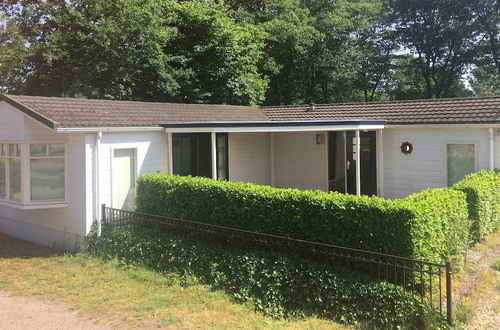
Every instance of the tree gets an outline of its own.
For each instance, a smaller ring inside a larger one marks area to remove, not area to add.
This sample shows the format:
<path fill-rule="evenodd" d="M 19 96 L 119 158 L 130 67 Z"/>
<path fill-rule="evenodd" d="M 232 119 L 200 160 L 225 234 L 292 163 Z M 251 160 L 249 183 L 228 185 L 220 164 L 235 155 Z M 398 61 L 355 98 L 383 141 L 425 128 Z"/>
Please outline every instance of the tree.
<path fill-rule="evenodd" d="M 257 64 L 261 57 L 262 40 L 253 30 L 238 26 L 225 15 L 223 6 L 209 1 L 182 2 L 154 0 L 42 0 L 34 1 L 22 0 L 8 4 L 6 21 L 9 28 L 2 36 L 2 43 L 8 45 L 0 50 L 1 69 L 8 72 L 2 83 L 4 89 L 38 95 L 57 95 L 164 101 L 255 104 L 262 100 L 266 86 L 266 80 L 257 73 Z M 22 49 L 21 54 L 26 54 L 24 61 L 16 61 L 14 49 Z M 17 72 L 22 72 L 22 79 L 15 78 Z"/>
<path fill-rule="evenodd" d="M 454 86 L 474 60 L 474 43 L 477 26 L 476 18 L 473 13 L 473 0 L 388 0 L 389 8 L 394 24 L 394 28 L 400 42 L 416 56 L 416 63 L 425 83 L 425 98 L 456 97 Z"/>
<path fill-rule="evenodd" d="M 472 71 L 472 76 L 470 83 L 475 93 L 480 96 L 500 95 L 500 4 L 500 0 L 480 0 L 475 2 L 474 12 L 478 19 L 478 37 L 479 41 L 477 49 L 478 57 L 475 63 L 475 67 Z"/>
<path fill-rule="evenodd" d="M 164 51 L 181 60 L 174 66 L 176 70 L 182 72 L 182 78 L 178 81 L 180 86 L 177 99 L 182 102 L 189 102 L 247 104 L 254 105 L 262 102 L 267 88 L 268 79 L 259 74 L 258 66 L 263 56 L 263 44 L 264 33 L 253 25 L 247 24 L 238 25 L 228 16 L 226 8 L 222 4 L 200 1 L 169 3 L 169 9 L 172 14 L 172 19 L 169 25 L 177 31 L 176 35 L 165 45 Z"/>

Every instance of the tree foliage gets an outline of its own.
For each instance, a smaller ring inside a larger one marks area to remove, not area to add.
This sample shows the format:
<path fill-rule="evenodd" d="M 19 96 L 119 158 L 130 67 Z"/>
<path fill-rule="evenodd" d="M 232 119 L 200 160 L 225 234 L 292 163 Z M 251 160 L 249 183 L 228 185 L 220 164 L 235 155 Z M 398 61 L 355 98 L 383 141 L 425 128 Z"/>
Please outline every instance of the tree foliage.
<path fill-rule="evenodd" d="M 498 95 L 500 91 L 500 9 L 498 0 L 195 0 L 188 1 L 159 0 L 4 0 L 0 7 L 0 92 L 84 97 L 197 103 L 270 104 L 322 103 L 420 98 L 433 98 L 475 95 Z"/>

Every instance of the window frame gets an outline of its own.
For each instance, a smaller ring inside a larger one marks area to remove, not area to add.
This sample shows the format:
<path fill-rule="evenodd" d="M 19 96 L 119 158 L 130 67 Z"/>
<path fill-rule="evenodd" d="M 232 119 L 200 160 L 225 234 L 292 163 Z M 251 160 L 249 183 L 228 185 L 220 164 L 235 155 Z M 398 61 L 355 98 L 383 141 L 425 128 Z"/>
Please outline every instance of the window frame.
<path fill-rule="evenodd" d="M 115 146 L 110 148 L 110 184 L 111 182 L 110 191 L 110 198 L 111 204 L 113 204 L 114 196 L 114 184 L 113 180 L 114 176 L 114 172 L 116 167 L 114 156 L 115 150 L 134 150 L 135 170 L 135 184 L 134 188 L 137 192 L 137 181 L 139 178 L 139 166 L 138 153 L 139 147 L 135 145 L 129 146 L 125 146 L 119 145 L 121 146 Z"/>
<path fill-rule="evenodd" d="M 7 151 L 6 155 L 0 155 L 1 158 L 6 160 L 6 194 L 5 198 L 0 198 L 0 205 L 4 205 L 20 209 L 34 209 L 55 208 L 68 207 L 68 201 L 68 146 L 67 141 L 55 141 L 46 140 L 42 141 L 0 141 L 0 144 L 7 144 Z M 43 200 L 31 201 L 31 158 L 39 159 L 48 158 L 64 158 L 64 199 L 60 200 Z M 21 162 L 21 201 L 11 200 L 10 174 L 9 158 L 18 158 Z M 30 144 L 46 144 L 46 156 L 31 157 L 30 150 Z M 64 156 L 48 156 L 48 152 L 49 144 L 60 144 L 64 145 Z M 8 149 L 8 144 L 18 144 L 19 146 L 20 156 L 9 156 Z"/>
<path fill-rule="evenodd" d="M 448 145 L 453 144 L 474 145 L 474 173 L 478 171 L 478 141 L 456 140 L 458 141 L 451 140 L 447 140 L 446 142 L 445 140 L 444 153 L 445 154 L 444 161 L 444 182 L 443 186 L 445 187 L 449 187 L 448 182 Z"/>

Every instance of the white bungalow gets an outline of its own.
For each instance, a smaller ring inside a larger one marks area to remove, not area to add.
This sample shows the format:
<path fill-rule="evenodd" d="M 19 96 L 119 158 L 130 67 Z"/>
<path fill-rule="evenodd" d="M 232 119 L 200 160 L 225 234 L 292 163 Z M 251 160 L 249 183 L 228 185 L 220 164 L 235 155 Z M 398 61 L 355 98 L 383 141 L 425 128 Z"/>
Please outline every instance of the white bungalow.
<path fill-rule="evenodd" d="M 468 173 L 483 169 L 500 168 L 500 97 L 405 101 L 389 102 L 263 107 L 135 102 L 8 95 L 0 95 L 0 232 L 45 245 L 73 249 L 89 231 L 92 223 L 98 219 L 102 203 L 118 208 L 133 208 L 136 178 L 140 175 L 159 171 L 184 175 L 188 174 L 286 188 L 313 189 L 346 193 L 376 195 L 386 198 L 400 198 L 424 189 L 451 185 Z"/>

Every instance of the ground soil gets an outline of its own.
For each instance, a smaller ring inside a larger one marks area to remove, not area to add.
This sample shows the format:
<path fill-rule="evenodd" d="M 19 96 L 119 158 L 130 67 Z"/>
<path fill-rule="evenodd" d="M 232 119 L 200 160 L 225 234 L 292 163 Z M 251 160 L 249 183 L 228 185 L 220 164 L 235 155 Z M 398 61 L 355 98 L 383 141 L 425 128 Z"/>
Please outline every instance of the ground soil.
<path fill-rule="evenodd" d="M 23 329 L 49 330 L 50 329 L 70 329 L 74 330 L 87 329 L 106 329 L 105 325 L 100 325 L 83 317 L 76 312 L 71 310 L 70 306 L 60 302 L 46 300 L 31 296 L 24 296 L 14 295 L 10 292 L 0 290 L 0 329 L 12 330 Z M 24 258 L 40 257 L 53 255 L 55 251 L 51 249 L 42 247 L 32 243 L 12 238 L 6 235 L 0 234 L 0 258 L 13 258 L 17 257 Z"/>
<path fill-rule="evenodd" d="M 14 330 L 29 329 L 43 330 L 54 329 L 66 329 L 79 330 L 88 329 L 97 330 L 106 329 L 107 327 L 96 324 L 92 321 L 85 319 L 76 312 L 71 310 L 67 305 L 59 302 L 43 300 L 30 296 L 14 296 L 10 293 L 5 291 L 0 291 L 0 329 L 10 329 Z"/>

